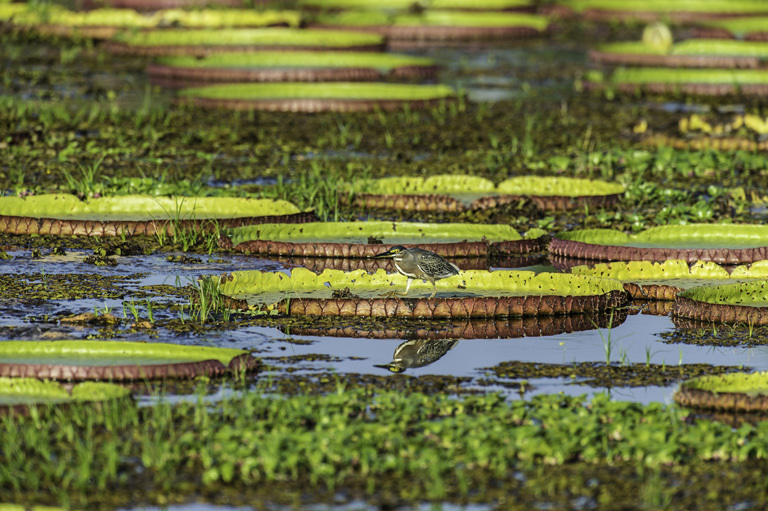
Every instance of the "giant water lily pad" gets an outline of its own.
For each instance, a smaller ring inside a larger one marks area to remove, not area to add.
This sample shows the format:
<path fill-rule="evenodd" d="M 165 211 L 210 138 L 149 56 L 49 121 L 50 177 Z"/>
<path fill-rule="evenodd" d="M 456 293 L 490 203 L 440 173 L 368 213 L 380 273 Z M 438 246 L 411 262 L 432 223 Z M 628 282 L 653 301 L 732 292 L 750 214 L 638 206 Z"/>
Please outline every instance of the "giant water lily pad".
<path fill-rule="evenodd" d="M 48 378 L 62 380 L 125 380 L 171 378 L 191 378 L 204 375 L 220 375 L 230 371 L 255 368 L 259 361 L 243 350 L 223 348 L 188 346 L 169 344 L 114 341 L 0 341 L 0 377 L 23 377 Z"/>
<path fill-rule="evenodd" d="M 418 2 L 420 6 L 432 9 L 491 10 L 527 9 L 533 6 L 531 0 L 430 0 Z M 413 0 L 390 0 L 383 4 L 378 0 L 299 0 L 298 5 L 302 7 L 333 10 L 348 9 L 370 9 L 379 10 L 383 9 L 407 11 L 413 8 L 414 4 Z"/>
<path fill-rule="evenodd" d="M 247 253 L 271 255 L 360 258 L 371 257 L 397 245 L 418 246 L 435 252 L 445 257 L 486 257 L 489 252 L 522 253 L 537 251 L 543 248 L 542 238 L 525 239 L 510 226 L 497 224 L 485 225 L 453 223 L 449 224 L 373 221 L 360 222 L 317 222 L 298 225 L 284 224 L 261 225 L 253 228 L 245 227 L 228 230 L 228 234 L 235 249 Z"/>
<path fill-rule="evenodd" d="M 674 395 L 674 400 L 683 406 L 733 412 L 756 412 L 765 413 L 768 409 L 768 372 L 747 373 L 739 372 L 722 375 L 715 375 L 699 377 L 683 382 L 678 390 Z"/>
<path fill-rule="evenodd" d="M 699 25 L 706 28 L 694 30 L 694 33 L 706 36 L 727 39 L 731 37 L 751 41 L 764 41 L 768 40 L 768 17 L 764 16 L 758 17 L 746 17 L 715 19 L 703 21 Z"/>
<path fill-rule="evenodd" d="M 84 11 L 73 11 L 57 5 L 52 5 L 44 10 L 34 7 L 12 11 L 7 17 L 0 11 L 0 19 L 6 17 L 18 28 L 28 27 L 47 34 L 70 35 L 106 39 L 114 36 L 121 31 L 128 29 L 135 30 L 168 27 L 208 28 L 243 27 L 262 27 L 278 25 L 299 26 L 301 22 L 301 14 L 297 11 L 290 11 L 239 9 L 205 9 L 193 11 L 178 9 L 166 9 L 156 11 L 150 14 L 138 12 L 132 9 L 100 8 Z"/>
<path fill-rule="evenodd" d="M 703 2 L 698 0 L 680 0 L 673 2 L 665 0 L 645 0 L 641 2 L 629 2 L 618 0 L 567 0 L 561 3 L 572 9 L 586 19 L 598 21 L 641 21 L 646 22 L 662 20 L 669 20 L 680 23 L 720 18 L 726 16 L 741 16 L 754 15 L 768 12 L 768 6 L 760 0 L 712 0 Z"/>
<path fill-rule="evenodd" d="M 584 84 L 587 89 L 603 89 L 607 88 L 626 93 L 646 92 L 661 94 L 673 94 L 677 93 L 718 96 L 736 94 L 755 96 L 763 96 L 768 94 L 768 70 L 762 69 L 674 69 L 654 67 L 650 68 L 617 68 L 608 79 L 599 72 L 587 72 L 587 80 Z"/>
<path fill-rule="evenodd" d="M 768 57 L 768 43 L 733 40 L 709 39 L 689 39 L 672 45 L 668 48 L 659 48 L 640 42 L 621 42 L 604 44 L 589 53 L 590 60 L 597 63 L 654 66 L 716 68 L 758 68 Z"/>
<path fill-rule="evenodd" d="M 370 31 L 383 35 L 389 40 L 406 40 L 435 41 L 481 39 L 504 39 L 529 37 L 543 34 L 549 23 L 546 17 L 532 14 L 516 13 L 449 11 L 427 10 L 417 14 L 411 13 L 397 13 L 380 11 L 348 11 L 316 16 L 316 26 L 338 29 L 347 28 Z"/>
<path fill-rule="evenodd" d="M 431 290 L 431 285 L 414 282 L 411 292 L 414 298 L 382 298 L 382 293 L 405 290 L 406 277 L 399 274 L 388 274 L 381 269 L 371 275 L 363 270 L 348 272 L 328 270 L 319 275 L 302 268 L 294 268 L 290 274 L 255 271 L 236 272 L 219 280 L 220 290 L 233 307 L 247 309 L 269 310 L 288 315 L 392 317 L 417 318 L 487 317 L 553 315 L 599 311 L 622 305 L 627 297 L 620 282 L 610 279 L 550 273 L 538 273 L 523 271 L 498 271 L 494 272 L 467 270 L 458 275 L 437 281 L 438 298 L 415 298 Z M 334 298 L 334 294 L 351 296 L 347 298 Z"/>
<path fill-rule="evenodd" d="M 481 177 L 460 175 L 437 175 L 428 177 L 396 177 L 352 182 L 348 186 L 353 195 L 352 201 L 355 206 L 385 209 L 425 211 L 462 211 L 470 209 L 486 209 L 513 202 L 526 198 L 545 210 L 566 210 L 585 206 L 604 207 L 618 202 L 625 189 L 621 184 L 597 180 L 560 177 L 519 176 L 502 181 L 497 187 L 492 181 Z"/>
<path fill-rule="evenodd" d="M 285 83 L 256 83 L 216 85 L 183 89 L 179 94 L 182 100 L 204 107 L 225 108 L 239 110 L 255 110 L 305 112 L 335 111 L 344 112 L 354 111 L 397 110 L 407 107 L 412 108 L 426 107 L 456 100 L 456 94 L 450 87 L 442 85 L 419 85 L 392 83 L 366 83 L 344 82 L 318 83 L 287 82 Z"/>
<path fill-rule="evenodd" d="M 180 56 L 163 58 L 148 66 L 147 71 L 152 82 L 167 87 L 178 88 L 209 84 L 213 82 L 233 82 L 370 81 L 391 77 L 397 78 L 434 77 L 438 68 L 431 59 L 389 53 L 359 52 L 265 52 L 223 53 L 201 58 Z"/>
<path fill-rule="evenodd" d="M 679 293 L 676 298 L 673 311 L 674 315 L 693 320 L 719 322 L 750 325 L 768 325 L 768 280 L 758 280 L 749 282 L 698 287 Z"/>
<path fill-rule="evenodd" d="M 123 398 L 129 396 L 130 390 L 119 385 L 100 382 L 86 382 L 74 385 L 68 389 L 58 382 L 33 378 L 14 378 L 0 377 L 0 410 L 9 408 L 22 411 L 26 407 L 38 405 L 54 405 L 89 402 Z"/>
<path fill-rule="evenodd" d="M 383 49 L 384 42 L 381 36 L 375 34 L 339 31 L 281 28 L 208 30 L 202 29 L 180 30 L 172 29 L 142 33 L 128 33 L 118 34 L 114 39 L 103 44 L 104 48 L 114 53 L 122 54 L 155 56 L 174 55 L 205 56 L 216 53 L 236 51 L 291 50 L 320 50 L 373 51 Z"/>
<path fill-rule="evenodd" d="M 313 213 L 303 213 L 292 203 L 280 200 L 262 199 L 195 197 L 159 197 L 132 195 L 96 198 L 85 200 L 66 194 L 53 194 L 24 197 L 0 197 L 0 232 L 20 234 L 78 235 L 110 236 L 121 235 L 152 235 L 163 232 L 171 234 L 178 229 L 182 230 L 192 228 L 211 229 L 269 222 L 305 222 L 316 218 Z"/>
<path fill-rule="evenodd" d="M 662 261 L 677 259 L 689 262 L 704 261 L 712 261 L 721 264 L 742 264 L 768 259 L 768 226 L 758 225 L 690 224 L 661 226 L 648 229 L 635 234 L 627 234 L 621 231 L 605 229 L 590 229 L 559 233 L 550 241 L 549 250 L 554 255 L 589 260 L 639 261 Z"/>
<path fill-rule="evenodd" d="M 744 265 L 729 270 L 715 263 L 699 261 L 693 264 L 680 260 L 669 260 L 660 262 L 641 261 L 602 263 L 591 266 L 578 266 L 570 269 L 573 274 L 613 278 L 624 282 L 624 286 L 633 298 L 648 300 L 674 300 L 677 294 L 682 290 L 713 283 L 721 284 L 738 282 L 747 279 L 768 279 L 768 261 L 760 261 L 748 266 Z"/>

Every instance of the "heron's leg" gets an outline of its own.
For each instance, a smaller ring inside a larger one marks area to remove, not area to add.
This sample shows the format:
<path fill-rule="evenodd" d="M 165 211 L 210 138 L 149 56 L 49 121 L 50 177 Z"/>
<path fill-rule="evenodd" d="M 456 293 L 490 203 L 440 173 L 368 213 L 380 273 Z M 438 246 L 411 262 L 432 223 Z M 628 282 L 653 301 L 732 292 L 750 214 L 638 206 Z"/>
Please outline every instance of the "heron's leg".
<path fill-rule="evenodd" d="M 403 296 L 407 295 L 409 291 L 409 289 L 413 280 L 411 277 L 407 278 L 407 283 L 405 291 L 403 294 Z"/>
<path fill-rule="evenodd" d="M 393 298 L 397 296 L 406 296 L 408 293 L 410 287 L 413 280 L 412 278 L 408 278 L 406 288 L 404 293 L 400 293 L 395 291 L 391 291 L 384 294 L 383 297 L 388 297 Z"/>
<path fill-rule="evenodd" d="M 429 298 L 434 298 L 434 297 L 436 294 L 436 284 L 434 279 L 428 279 L 428 281 L 432 284 L 433 288 L 433 291 Z"/>

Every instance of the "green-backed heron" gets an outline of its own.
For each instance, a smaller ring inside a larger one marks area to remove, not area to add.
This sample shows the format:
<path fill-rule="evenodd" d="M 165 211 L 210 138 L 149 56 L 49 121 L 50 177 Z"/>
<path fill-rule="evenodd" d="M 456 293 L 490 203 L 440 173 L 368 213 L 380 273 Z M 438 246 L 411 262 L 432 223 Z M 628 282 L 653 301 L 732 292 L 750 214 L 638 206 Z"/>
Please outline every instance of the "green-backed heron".
<path fill-rule="evenodd" d="M 434 297 L 436 293 L 436 280 L 447 278 L 460 273 L 460 269 L 454 264 L 447 261 L 436 253 L 415 247 L 409 248 L 399 245 L 385 252 L 376 255 L 375 258 L 391 258 L 398 272 L 404 275 L 408 278 L 404 295 L 407 295 L 413 279 L 421 279 L 429 281 L 434 288 L 430 298 Z"/>

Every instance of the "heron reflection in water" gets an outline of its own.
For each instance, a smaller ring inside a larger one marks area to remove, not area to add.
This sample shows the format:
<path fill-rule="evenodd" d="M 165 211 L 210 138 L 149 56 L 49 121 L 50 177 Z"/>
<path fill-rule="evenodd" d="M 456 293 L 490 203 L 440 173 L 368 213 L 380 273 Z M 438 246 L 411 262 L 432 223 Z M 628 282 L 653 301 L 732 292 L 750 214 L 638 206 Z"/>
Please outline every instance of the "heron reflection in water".
<path fill-rule="evenodd" d="M 410 368 L 417 368 L 426 366 L 438 360 L 458 343 L 458 339 L 441 339 L 437 340 L 423 339 L 415 339 L 405 341 L 398 346 L 394 352 L 392 361 L 387 364 L 373 366 L 387 369 L 394 373 L 401 373 Z"/>

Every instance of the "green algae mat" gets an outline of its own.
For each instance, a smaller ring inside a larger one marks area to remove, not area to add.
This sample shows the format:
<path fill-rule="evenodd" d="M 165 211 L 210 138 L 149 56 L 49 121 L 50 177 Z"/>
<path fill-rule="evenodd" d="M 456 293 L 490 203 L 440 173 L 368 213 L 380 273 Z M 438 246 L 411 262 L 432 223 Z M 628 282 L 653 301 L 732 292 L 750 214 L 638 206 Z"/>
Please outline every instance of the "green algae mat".
<path fill-rule="evenodd" d="M 601 311 L 622 305 L 627 297 L 620 282 L 610 279 L 550 273 L 537 274 L 525 271 L 498 271 L 494 272 L 467 270 L 458 275 L 437 281 L 436 286 L 439 294 L 435 299 L 417 298 L 382 298 L 393 291 L 401 292 L 405 289 L 406 277 L 399 274 L 387 274 L 383 269 L 370 274 L 362 270 L 347 272 L 329 269 L 318 275 L 304 268 L 294 268 L 290 274 L 256 271 L 235 272 L 218 280 L 219 290 L 234 308 L 270 311 L 286 315 L 424 318 L 479 317 L 555 315 Z M 413 286 L 414 294 L 431 291 L 431 285 L 424 286 L 417 280 Z"/>
<path fill-rule="evenodd" d="M 395 177 L 351 182 L 346 185 L 353 194 L 351 201 L 355 206 L 379 209 L 430 211 L 460 211 L 491 208 L 516 201 L 523 197 L 530 200 L 543 210 L 565 210 L 584 207 L 603 207 L 618 203 L 626 188 L 621 184 L 598 180 L 560 177 L 521 176 L 507 179 L 496 185 L 490 180 L 476 176 L 454 175 L 437 175 L 428 177 Z"/>
<path fill-rule="evenodd" d="M 159 232 L 173 232 L 177 229 L 226 227 L 274 221 L 281 222 L 302 222 L 315 218 L 313 213 L 303 213 L 293 204 L 283 200 L 209 197 L 161 197 L 134 195 L 94 198 L 82 200 L 73 195 L 63 194 L 45 194 L 25 197 L 0 197 L 0 232 L 19 234 L 86 235 L 104 236 L 127 235 L 153 235 Z"/>
<path fill-rule="evenodd" d="M 363 222 L 315 222 L 299 224 L 275 224 L 231 229 L 225 232 L 235 249 L 244 253 L 317 257 L 368 258 L 384 252 L 397 245 L 417 245 L 446 257 L 486 257 L 490 250 L 508 253 L 523 253 L 541 250 L 543 246 L 543 239 L 538 231 L 533 232 L 534 238 L 528 240 L 508 225 L 496 224 L 482 225 L 463 223 L 438 224 L 434 223 L 367 221 Z"/>
<path fill-rule="evenodd" d="M 727 412 L 746 413 L 764 413 L 768 411 L 768 372 L 749 373 L 738 372 L 722 375 L 712 375 L 699 377 L 683 382 L 673 397 L 677 403 L 687 407 L 709 409 Z"/>
<path fill-rule="evenodd" d="M 375 52 L 275 52 L 252 52 L 223 53 L 201 58 L 180 56 L 162 58 L 147 66 L 147 72 L 153 83 L 176 88 L 203 85 L 207 82 L 246 82 L 339 81 L 373 81 L 389 77 L 395 78 L 434 77 L 438 69 L 432 59 L 399 54 Z"/>
<path fill-rule="evenodd" d="M 723 284 L 740 282 L 746 279 L 768 279 L 768 261 L 759 261 L 750 265 L 744 265 L 729 269 L 712 262 L 698 261 L 692 264 L 682 260 L 669 260 L 660 262 L 643 261 L 600 263 L 593 266 L 578 266 L 571 268 L 571 273 L 579 275 L 587 275 L 620 280 L 633 298 L 649 300 L 674 300 L 679 291 L 709 284 Z"/>
<path fill-rule="evenodd" d="M 383 49 L 384 41 L 381 36 L 374 34 L 343 31 L 282 28 L 269 28 L 212 30 L 204 29 L 169 29 L 139 33 L 122 33 L 115 36 L 112 40 L 104 42 L 102 46 L 109 51 L 119 54 L 155 56 L 179 55 L 205 56 L 215 53 L 235 51 L 290 50 L 319 50 L 374 51 Z"/>
<path fill-rule="evenodd" d="M 69 389 L 56 381 L 40 380 L 33 378 L 14 378 L 0 377 L 0 411 L 9 408 L 17 410 L 22 410 L 26 407 L 38 405 L 53 405 L 99 401 L 129 397 L 130 392 L 127 388 L 114 384 L 98 382 L 85 382 L 74 385 Z"/>
<path fill-rule="evenodd" d="M 0 341 L 0 377 L 47 378 L 61 380 L 126 380 L 172 378 L 192 378 L 205 375 L 213 376 L 236 370 L 255 368 L 259 362 L 246 351 L 236 349 L 175 345 L 175 344 L 114 341 Z"/>
<path fill-rule="evenodd" d="M 698 261 L 710 261 L 721 264 L 743 264 L 768 259 L 768 226 L 761 225 L 725 224 L 689 224 L 661 226 L 647 229 L 636 234 L 627 234 L 621 231 L 606 229 L 589 229 L 558 233 L 549 244 L 549 251 L 554 255 L 588 260 L 649 261 L 683 260 L 692 263 Z"/>
<path fill-rule="evenodd" d="M 257 110 L 299 112 L 316 112 L 333 111 L 344 112 L 386 110 L 399 110 L 405 108 L 421 108 L 456 101 L 456 92 L 446 85 L 418 85 L 394 83 L 368 83 L 346 82 L 314 83 L 287 82 L 285 83 L 256 83 L 216 85 L 184 89 L 179 92 L 180 101 L 204 107 L 240 110 Z"/>

